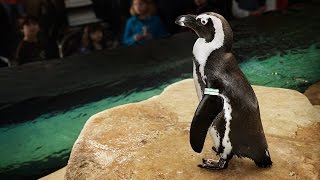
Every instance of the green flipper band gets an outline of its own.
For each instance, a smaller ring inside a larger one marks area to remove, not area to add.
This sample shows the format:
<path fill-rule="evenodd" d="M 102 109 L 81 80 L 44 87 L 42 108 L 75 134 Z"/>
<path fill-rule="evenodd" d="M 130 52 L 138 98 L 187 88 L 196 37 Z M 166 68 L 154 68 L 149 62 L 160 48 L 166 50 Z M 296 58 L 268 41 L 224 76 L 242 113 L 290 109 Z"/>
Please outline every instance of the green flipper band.
<path fill-rule="evenodd" d="M 205 88 L 204 93 L 204 94 L 209 95 L 219 95 L 219 89 Z"/>

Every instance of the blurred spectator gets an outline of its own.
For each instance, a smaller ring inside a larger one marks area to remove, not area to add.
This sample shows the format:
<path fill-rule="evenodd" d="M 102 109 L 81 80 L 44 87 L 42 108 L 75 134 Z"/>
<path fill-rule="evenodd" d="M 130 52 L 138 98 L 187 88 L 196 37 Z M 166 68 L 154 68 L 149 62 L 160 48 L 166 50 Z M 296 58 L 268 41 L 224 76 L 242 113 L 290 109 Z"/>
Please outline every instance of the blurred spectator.
<path fill-rule="evenodd" d="M 289 4 L 288 0 L 266 0 L 266 8 L 265 12 L 269 11 L 273 11 L 280 10 L 280 11 L 286 9 L 288 6 L 288 2 Z"/>
<path fill-rule="evenodd" d="M 17 49 L 16 56 L 16 63 L 19 65 L 31 62 L 43 60 L 46 58 L 46 54 L 43 48 L 38 39 L 38 34 L 40 30 L 38 19 L 32 16 L 27 16 L 22 24 L 23 39 L 20 43 Z"/>
<path fill-rule="evenodd" d="M 161 38 L 168 35 L 168 34 L 164 28 L 159 17 L 158 16 L 154 16 L 155 12 L 155 6 L 152 0 L 133 0 L 130 10 L 131 17 L 127 20 L 123 37 L 122 43 L 126 45 L 132 45 L 136 43 L 140 44 L 150 39 L 156 39 Z"/>
<path fill-rule="evenodd" d="M 84 28 L 84 32 L 82 36 L 81 43 L 80 53 L 85 54 L 87 54 L 93 51 L 100 50 L 102 50 L 106 48 L 105 40 L 104 31 L 102 26 L 98 24 L 94 24 L 92 25 L 87 26 Z"/>
<path fill-rule="evenodd" d="M 257 16 L 262 14 L 266 9 L 266 0 L 233 0 L 232 7 L 232 11 L 233 15 L 237 18 L 241 18 L 249 16 Z"/>

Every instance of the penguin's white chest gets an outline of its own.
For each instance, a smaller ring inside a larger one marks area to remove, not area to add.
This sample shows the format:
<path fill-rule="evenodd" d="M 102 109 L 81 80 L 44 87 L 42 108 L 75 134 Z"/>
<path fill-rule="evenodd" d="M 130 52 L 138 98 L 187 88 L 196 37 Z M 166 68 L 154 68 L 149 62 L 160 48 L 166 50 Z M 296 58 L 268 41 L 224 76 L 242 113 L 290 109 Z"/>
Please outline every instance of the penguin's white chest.
<path fill-rule="evenodd" d="M 217 152 L 220 147 L 220 135 L 215 126 L 212 126 L 209 128 L 209 132 L 212 139 L 213 140 L 213 144 L 216 150 L 217 150 Z"/>
<path fill-rule="evenodd" d="M 224 103 L 223 108 L 224 113 L 225 127 L 225 131 L 223 135 L 222 141 L 221 143 L 224 148 L 224 150 L 222 154 L 221 155 L 222 158 L 227 158 L 227 156 L 231 153 L 232 149 L 232 145 L 230 139 L 231 126 L 232 114 L 232 109 L 229 98 L 226 96 L 222 94 L 219 94 L 220 97 L 223 98 Z"/>
<path fill-rule="evenodd" d="M 211 49 L 206 48 L 207 46 L 205 40 L 206 39 L 200 38 L 199 37 L 194 45 L 193 50 L 193 54 L 195 58 L 195 59 L 199 64 L 199 70 L 201 77 L 201 78 L 205 85 L 206 83 L 206 76 L 204 71 L 207 60 L 211 52 Z"/>
<path fill-rule="evenodd" d="M 230 100 L 226 96 L 222 94 L 218 94 L 217 96 L 219 96 L 222 98 L 223 98 L 224 103 L 223 107 L 223 111 L 225 123 L 225 129 L 224 133 L 218 131 L 214 124 L 211 125 L 209 129 L 209 132 L 212 138 L 215 149 L 218 150 L 220 147 L 221 146 L 223 147 L 223 151 L 221 155 L 222 158 L 227 158 L 227 156 L 231 153 L 232 149 L 232 145 L 230 139 L 231 125 L 232 115 L 231 117 L 232 110 L 231 103 L 230 105 Z"/>
<path fill-rule="evenodd" d="M 218 17 L 207 15 L 209 14 L 204 14 L 197 16 L 197 18 L 206 19 L 211 19 L 213 24 L 213 28 L 215 29 L 214 39 L 210 42 L 205 42 L 207 41 L 203 38 L 199 37 L 195 43 L 193 49 L 193 54 L 196 60 L 199 64 L 199 69 L 201 76 L 201 77 L 206 85 L 206 81 L 205 68 L 208 58 L 213 51 L 222 47 L 224 43 L 224 36 L 225 38 L 222 22 Z M 210 33 L 212 32 L 207 32 Z"/>

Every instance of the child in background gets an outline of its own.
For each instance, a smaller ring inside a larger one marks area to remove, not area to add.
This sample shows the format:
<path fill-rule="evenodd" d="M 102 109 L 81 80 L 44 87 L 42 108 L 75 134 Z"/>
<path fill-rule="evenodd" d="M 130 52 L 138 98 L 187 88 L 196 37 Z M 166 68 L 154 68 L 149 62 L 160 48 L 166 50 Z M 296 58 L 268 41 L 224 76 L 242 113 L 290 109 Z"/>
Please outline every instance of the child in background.
<path fill-rule="evenodd" d="M 123 37 L 122 42 L 123 44 L 128 45 L 132 45 L 137 43 L 139 44 L 143 43 L 147 40 L 152 39 L 158 39 L 167 36 L 168 34 L 165 30 L 158 16 L 154 16 L 155 12 L 155 6 L 152 0 L 133 0 L 130 10 L 131 17 L 127 20 Z"/>
<path fill-rule="evenodd" d="M 46 57 L 44 49 L 40 43 L 38 39 L 38 34 L 40 30 L 38 19 L 32 16 L 27 16 L 24 20 L 21 27 L 22 27 L 23 38 L 19 45 L 18 46 L 16 54 L 16 61 L 17 65 L 19 65 L 36 61 L 44 60 Z"/>
<path fill-rule="evenodd" d="M 102 50 L 106 48 L 106 44 L 105 43 L 103 27 L 101 25 L 97 24 L 93 24 L 93 25 L 86 26 L 84 29 L 84 32 L 82 37 L 81 44 L 80 53 L 85 54 L 87 54 L 93 51 L 100 50 Z"/>

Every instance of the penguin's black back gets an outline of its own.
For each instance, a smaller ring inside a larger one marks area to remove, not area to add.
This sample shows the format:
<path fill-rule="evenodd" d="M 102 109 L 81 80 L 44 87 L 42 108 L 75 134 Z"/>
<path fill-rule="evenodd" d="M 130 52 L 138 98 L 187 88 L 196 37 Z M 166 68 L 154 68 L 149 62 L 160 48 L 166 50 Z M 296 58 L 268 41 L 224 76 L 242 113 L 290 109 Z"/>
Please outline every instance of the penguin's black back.
<path fill-rule="evenodd" d="M 228 98 L 232 109 L 231 116 L 229 137 L 232 145 L 232 152 L 239 157 L 247 157 L 253 159 L 259 167 L 259 162 L 266 161 L 271 165 L 271 159 L 266 153 L 268 148 L 261 121 L 258 102 L 254 92 L 251 86 L 239 67 L 232 53 L 225 53 L 225 49 L 222 48 L 217 50 L 210 54 L 205 69 L 205 73 L 207 76 L 207 82 L 213 87 L 219 89 L 220 93 Z M 224 134 L 225 128 L 220 127 L 218 130 L 220 134 Z"/>

